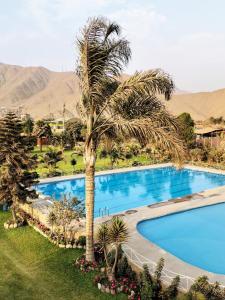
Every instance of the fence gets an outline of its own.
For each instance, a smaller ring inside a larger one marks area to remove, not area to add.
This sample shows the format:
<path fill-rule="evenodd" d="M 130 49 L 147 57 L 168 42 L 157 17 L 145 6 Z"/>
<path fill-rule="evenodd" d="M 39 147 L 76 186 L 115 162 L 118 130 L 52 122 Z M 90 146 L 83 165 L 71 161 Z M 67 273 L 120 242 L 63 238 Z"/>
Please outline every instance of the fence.
<path fill-rule="evenodd" d="M 129 261 L 135 265 L 140 268 L 142 268 L 145 263 L 148 267 L 151 274 L 154 272 L 157 264 L 154 262 L 138 253 L 130 247 L 127 245 L 123 245 L 123 250 L 125 254 Z M 162 272 L 161 280 L 167 285 L 171 283 L 172 279 L 177 276 L 181 277 L 180 278 L 180 290 L 184 291 L 188 291 L 192 284 L 194 283 L 195 279 L 188 276 L 182 274 L 176 273 L 165 268 L 164 268 Z"/>

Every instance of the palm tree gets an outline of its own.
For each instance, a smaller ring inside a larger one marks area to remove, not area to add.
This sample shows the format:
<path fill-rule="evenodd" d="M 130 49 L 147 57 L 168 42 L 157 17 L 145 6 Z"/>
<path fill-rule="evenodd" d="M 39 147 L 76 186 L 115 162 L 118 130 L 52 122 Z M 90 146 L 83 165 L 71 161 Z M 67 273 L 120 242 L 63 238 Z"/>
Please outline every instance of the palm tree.
<path fill-rule="evenodd" d="M 125 223 L 122 219 L 118 217 L 113 217 L 110 223 L 104 223 L 100 225 L 97 232 L 96 239 L 103 250 L 107 269 L 107 272 L 109 279 L 110 280 L 116 279 L 115 278 L 116 269 L 118 261 L 119 250 L 122 245 L 122 244 L 126 242 L 128 238 L 128 229 Z M 113 248 L 115 251 L 114 259 L 113 261 L 113 265 L 111 266 L 108 259 L 108 250 L 112 250 Z"/>
<path fill-rule="evenodd" d="M 77 72 L 80 82 L 82 94 L 78 108 L 81 118 L 86 126 L 86 136 L 84 154 L 86 173 L 86 236 L 87 240 L 86 251 L 86 258 L 89 262 L 94 260 L 93 247 L 93 241 L 94 221 L 93 217 L 94 209 L 94 179 L 96 158 L 96 154 L 101 138 L 109 132 L 114 132 L 115 135 L 123 136 L 127 139 L 133 138 L 143 145 L 150 143 L 160 146 L 160 149 L 170 151 L 173 157 L 180 163 L 184 153 L 183 145 L 179 136 L 177 123 L 174 117 L 169 114 L 157 96 L 160 94 L 164 95 L 165 99 L 169 100 L 174 89 L 174 85 L 172 80 L 169 75 L 160 70 L 153 70 L 142 72 L 137 72 L 132 76 L 122 82 L 118 82 L 124 66 L 129 62 L 131 56 L 131 52 L 128 41 L 121 37 L 121 28 L 115 23 L 111 23 L 107 20 L 103 18 L 92 18 L 83 29 L 80 37 L 77 41 L 79 53 Z"/>
<path fill-rule="evenodd" d="M 107 269 L 107 273 L 109 271 L 110 267 L 109 261 L 108 260 L 108 256 L 107 249 L 110 243 L 109 228 L 109 227 L 107 223 L 101 223 L 99 227 L 97 232 L 96 239 L 98 242 L 100 246 L 103 250 L 105 260 Z"/>
<path fill-rule="evenodd" d="M 126 242 L 128 238 L 128 229 L 125 223 L 122 219 L 118 217 L 114 217 L 112 220 L 111 226 L 110 227 L 109 234 L 110 240 L 112 245 L 115 250 L 115 256 L 114 261 L 111 272 L 112 279 L 115 279 L 116 266 L 117 266 L 119 250 L 122 244 Z"/>
<path fill-rule="evenodd" d="M 48 139 L 52 137 L 52 133 L 51 128 L 49 124 L 42 120 L 40 120 L 36 122 L 35 126 L 34 133 L 38 139 L 39 146 L 40 148 L 40 152 L 42 152 L 43 140 L 43 138 L 47 138 Z"/>

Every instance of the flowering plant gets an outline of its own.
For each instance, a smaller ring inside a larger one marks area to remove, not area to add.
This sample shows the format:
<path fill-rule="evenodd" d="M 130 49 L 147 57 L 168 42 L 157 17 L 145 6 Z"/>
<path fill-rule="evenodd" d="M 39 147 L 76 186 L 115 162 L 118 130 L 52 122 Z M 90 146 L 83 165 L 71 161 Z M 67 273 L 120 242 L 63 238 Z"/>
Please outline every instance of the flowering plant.
<path fill-rule="evenodd" d="M 96 269 L 98 269 L 98 264 L 96 262 L 92 262 L 86 261 L 85 257 L 83 256 L 82 256 L 75 261 L 75 266 L 79 268 L 81 271 L 86 273 L 92 271 Z"/>

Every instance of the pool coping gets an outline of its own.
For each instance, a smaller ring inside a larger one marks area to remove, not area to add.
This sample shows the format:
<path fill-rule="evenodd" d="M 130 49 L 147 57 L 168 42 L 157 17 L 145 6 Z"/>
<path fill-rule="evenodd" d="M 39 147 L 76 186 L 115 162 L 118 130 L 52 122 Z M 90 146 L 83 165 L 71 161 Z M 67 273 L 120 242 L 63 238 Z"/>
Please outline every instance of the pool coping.
<path fill-rule="evenodd" d="M 161 168 L 173 166 L 173 164 L 171 163 L 164 163 L 160 164 L 157 164 L 141 166 L 132 167 L 120 168 L 112 169 L 101 171 L 97 171 L 95 172 L 95 176 L 110 175 L 112 174 L 123 173 L 138 171 L 152 169 L 157 168 Z M 85 173 L 80 173 L 82 174 L 69 175 L 52 177 L 50 178 L 43 178 L 39 179 L 39 183 L 38 184 L 50 183 L 55 182 L 66 181 L 74 179 L 74 180 L 79 179 L 85 178 Z"/>
<path fill-rule="evenodd" d="M 112 174 L 125 173 L 138 171 L 151 169 L 160 168 L 171 167 L 175 165 L 172 163 L 162 163 L 158 164 L 148 165 L 132 167 L 120 168 L 112 169 L 101 171 L 96 171 L 94 176 L 110 175 Z M 55 182 L 66 181 L 74 179 L 74 180 L 79 179 L 85 178 L 85 173 L 81 173 L 81 174 L 68 175 L 52 177 L 48 178 L 40 178 L 39 181 L 38 185 L 40 184 L 51 183 Z M 215 169 L 216 168 L 206 167 L 196 166 L 189 164 L 185 164 L 184 163 L 183 168 L 199 171 L 203 172 L 207 172 L 217 174 L 225 175 L 225 170 Z"/>

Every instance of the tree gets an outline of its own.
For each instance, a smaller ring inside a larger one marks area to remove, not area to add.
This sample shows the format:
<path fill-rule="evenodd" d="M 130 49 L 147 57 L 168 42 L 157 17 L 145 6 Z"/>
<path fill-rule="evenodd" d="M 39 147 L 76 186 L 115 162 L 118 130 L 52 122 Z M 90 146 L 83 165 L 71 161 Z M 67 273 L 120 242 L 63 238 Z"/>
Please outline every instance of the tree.
<path fill-rule="evenodd" d="M 75 158 L 72 158 L 70 162 L 73 168 L 73 173 L 75 173 L 75 167 L 77 163 L 77 162 Z"/>
<path fill-rule="evenodd" d="M 102 223 L 99 227 L 97 232 L 96 239 L 101 247 L 103 249 L 105 262 L 106 262 L 107 272 L 108 273 L 110 269 L 110 264 L 108 260 L 108 254 L 107 249 L 110 244 L 109 227 L 110 226 L 106 223 Z"/>
<path fill-rule="evenodd" d="M 57 164 L 57 163 L 63 160 L 62 156 L 62 152 L 60 151 L 58 151 L 53 148 L 49 148 L 48 150 L 49 151 L 44 154 L 43 159 L 46 164 L 46 165 L 49 170 L 49 176 L 54 176 L 58 175 L 57 170 L 56 172 Z"/>
<path fill-rule="evenodd" d="M 180 277 L 178 276 L 176 276 L 172 281 L 170 285 L 167 287 L 163 293 L 163 300 L 173 300 L 177 299 L 178 292 L 179 292 L 178 288 L 180 283 Z"/>
<path fill-rule="evenodd" d="M 129 235 L 128 234 L 128 229 L 126 225 L 122 219 L 118 217 L 114 217 L 112 220 L 111 225 L 109 229 L 109 233 L 110 241 L 112 245 L 115 250 L 115 256 L 114 261 L 111 272 L 112 278 L 115 279 L 116 265 L 117 267 L 118 259 L 119 249 L 122 245 L 124 243 L 127 241 Z"/>
<path fill-rule="evenodd" d="M 143 272 L 141 274 L 141 299 L 146 300 L 151 300 L 153 295 L 152 284 L 153 284 L 153 280 L 149 271 L 149 269 L 147 265 L 143 265 Z"/>
<path fill-rule="evenodd" d="M 84 155 L 86 175 L 86 188 L 85 192 L 86 196 L 86 236 L 87 240 L 86 249 L 86 258 L 89 262 L 94 260 L 93 244 L 94 216 L 94 178 L 97 149 L 102 138 L 108 131 L 112 131 L 116 134 L 127 138 L 134 138 L 142 145 L 149 143 L 160 145 L 161 150 L 168 149 L 173 157 L 180 163 L 184 153 L 184 149 L 178 131 L 178 124 L 175 118 L 168 113 L 162 103 L 158 98 L 158 94 L 163 94 L 168 101 L 174 89 L 174 85 L 169 75 L 160 70 L 152 70 L 144 72 L 138 72 L 121 83 L 118 79 L 124 67 L 129 61 L 131 56 L 131 52 L 128 41 L 121 37 L 121 29 L 116 23 L 112 23 L 102 18 L 92 18 L 84 28 L 77 42 L 79 54 L 77 73 L 79 78 L 82 91 L 82 95 L 79 105 L 80 117 L 86 126 L 86 134 Z"/>
<path fill-rule="evenodd" d="M 22 125 L 23 127 L 23 132 L 29 137 L 30 137 L 33 131 L 34 126 L 34 122 L 32 118 L 28 116 L 24 121 Z"/>
<path fill-rule="evenodd" d="M 47 138 L 48 139 L 52 137 L 52 133 L 51 128 L 49 124 L 42 120 L 38 120 L 35 125 L 34 134 L 37 136 L 39 144 L 40 150 L 42 153 L 43 139 L 43 138 Z"/>
<path fill-rule="evenodd" d="M 83 136 L 83 132 L 84 126 L 80 120 L 76 118 L 73 118 L 69 120 L 65 123 L 65 133 L 67 137 L 67 139 L 71 144 L 72 147 L 74 147 L 76 142 L 83 141 L 84 137 Z"/>
<path fill-rule="evenodd" d="M 128 238 L 128 229 L 125 223 L 122 219 L 118 217 L 114 217 L 111 221 L 110 223 L 101 224 L 98 229 L 96 239 L 103 249 L 106 263 L 109 280 L 114 280 L 116 276 L 116 269 L 118 261 L 119 250 L 122 245 L 122 244 L 126 242 Z M 113 262 L 111 267 L 110 263 L 108 259 L 108 254 L 107 250 L 111 245 L 111 250 L 113 249 L 115 252 Z"/>
<path fill-rule="evenodd" d="M 37 183 L 38 173 L 30 171 L 37 165 L 37 157 L 32 155 L 26 143 L 24 143 L 24 137 L 21 135 L 22 131 L 22 126 L 20 121 L 14 113 L 8 113 L 0 121 L 0 160 L 1 164 L 0 181 L 0 203 L 9 205 L 11 206 L 14 223 L 16 222 L 16 210 L 19 204 L 27 202 L 28 198 L 33 198 L 37 197 L 36 190 L 32 187 Z"/>
<path fill-rule="evenodd" d="M 178 121 L 181 123 L 182 135 L 184 139 L 188 146 L 189 146 L 193 143 L 194 139 L 194 126 L 195 124 L 193 119 L 192 119 L 190 114 L 185 112 L 185 113 L 180 114 L 178 117 Z"/>
<path fill-rule="evenodd" d="M 54 201 L 53 204 L 52 208 L 48 216 L 48 221 L 53 229 L 53 225 L 57 226 L 57 229 L 63 233 L 64 239 L 66 239 L 67 235 L 67 231 L 69 228 L 69 226 L 73 220 L 75 220 L 79 221 L 84 215 L 84 208 L 83 203 L 76 198 L 76 197 L 71 198 L 67 198 L 64 194 L 64 196 L 62 199 L 58 201 Z"/>

